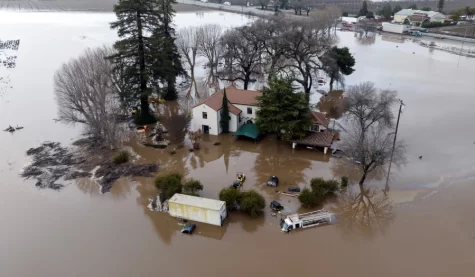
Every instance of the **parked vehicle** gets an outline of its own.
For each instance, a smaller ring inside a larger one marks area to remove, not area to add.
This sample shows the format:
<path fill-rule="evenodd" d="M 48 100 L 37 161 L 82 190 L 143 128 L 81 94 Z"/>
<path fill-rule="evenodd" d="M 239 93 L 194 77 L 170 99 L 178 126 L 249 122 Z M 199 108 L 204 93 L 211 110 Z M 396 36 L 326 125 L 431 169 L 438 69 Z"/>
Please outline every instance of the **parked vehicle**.
<path fill-rule="evenodd" d="M 232 4 L 229 2 L 224 2 L 223 5 L 226 5 L 230 6 Z"/>
<path fill-rule="evenodd" d="M 300 228 L 305 228 L 317 226 L 325 224 L 335 223 L 335 214 L 330 212 L 326 210 L 318 210 L 312 212 L 301 214 L 295 214 L 287 216 L 286 218 L 281 220 L 280 226 L 282 231 L 287 232 Z"/>
<path fill-rule="evenodd" d="M 191 223 L 186 224 L 183 228 L 182 227 L 181 233 L 188 234 L 192 234 L 193 232 L 196 227 L 196 225 Z"/>
<path fill-rule="evenodd" d="M 274 202 L 273 200 L 270 204 L 270 208 L 274 211 L 280 211 L 284 209 L 284 207 L 278 202 L 274 200 Z"/>
<path fill-rule="evenodd" d="M 271 176 L 268 181 L 267 184 L 269 186 L 277 187 L 276 186 L 278 185 L 279 181 L 278 177 L 276 176 Z"/>
<path fill-rule="evenodd" d="M 411 31 L 410 30 L 409 35 L 417 37 L 422 37 L 422 33 L 419 31 Z"/>
<path fill-rule="evenodd" d="M 287 189 L 289 190 L 287 191 L 292 192 L 300 192 L 301 191 L 300 187 L 291 187 Z"/>
<path fill-rule="evenodd" d="M 178 218 L 220 226 L 222 226 L 224 220 L 227 216 L 226 203 L 223 201 L 187 195 L 176 193 L 169 201 L 169 209 L 168 211 L 171 216 Z"/>
<path fill-rule="evenodd" d="M 383 24 L 382 22 L 382 27 L 383 31 L 388 32 L 402 34 L 408 31 L 408 26 L 406 25 L 389 23 L 385 22 Z"/>

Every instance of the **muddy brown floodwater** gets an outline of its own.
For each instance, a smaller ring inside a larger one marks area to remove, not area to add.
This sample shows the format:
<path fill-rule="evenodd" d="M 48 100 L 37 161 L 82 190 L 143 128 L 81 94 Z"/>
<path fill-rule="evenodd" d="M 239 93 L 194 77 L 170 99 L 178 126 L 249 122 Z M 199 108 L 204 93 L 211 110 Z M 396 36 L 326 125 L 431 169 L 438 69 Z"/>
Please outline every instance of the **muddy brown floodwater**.
<path fill-rule="evenodd" d="M 16 56 L 14 67 L 0 66 L 0 75 L 9 85 L 0 84 L 0 129 L 18 125 L 26 127 L 13 133 L 0 132 L 0 276 L 194 276 L 383 276 L 396 277 L 475 276 L 475 186 L 475 130 L 473 126 L 475 96 L 473 86 L 475 60 L 424 48 L 409 40 L 403 41 L 386 35 L 364 40 L 354 38 L 352 33 L 339 33 L 340 45 L 349 46 L 357 61 L 356 72 L 345 80 L 348 85 L 367 80 L 375 82 L 378 87 L 397 90 L 407 106 L 402 115 L 399 133 L 409 146 L 407 165 L 393 172 L 389 199 L 384 199 L 377 191 L 385 176 L 376 174 L 369 184 L 376 189 L 358 195 L 357 191 L 331 206 L 341 212 L 340 224 L 285 234 L 278 229 L 279 220 L 266 210 L 264 215 L 255 219 L 232 213 L 223 228 L 199 224 L 193 236 L 180 235 L 178 222 L 166 214 L 152 211 L 148 208 L 149 200 L 157 195 L 152 178 L 119 179 L 108 193 L 102 194 L 99 186 L 87 178 L 71 182 L 59 191 L 35 188 L 35 181 L 19 178 L 20 171 L 29 161 L 25 151 L 48 140 L 68 145 L 80 137 L 80 126 L 66 126 L 55 122 L 56 110 L 52 87 L 54 71 L 64 62 L 78 55 L 86 48 L 112 43 L 116 37 L 107 24 L 115 18 L 111 13 L 0 13 L 0 40 L 20 40 L 19 49 L 0 50 L 0 55 Z M 169 150 L 146 147 L 134 141 L 127 143 L 138 155 L 136 163 L 156 163 L 160 165 L 159 174 L 176 171 L 199 180 L 205 185 L 202 196 L 216 198 L 219 190 L 231 184 L 238 170 L 247 174 L 245 189 L 253 188 L 263 193 L 267 200 L 279 200 L 288 212 L 301 210 L 296 199 L 280 196 L 263 184 L 271 174 L 277 174 L 282 181 L 281 190 L 291 186 L 304 186 L 313 177 L 333 178 L 352 173 L 328 155 L 303 149 L 291 150 L 288 145 L 269 137 L 257 143 L 224 136 L 204 136 L 200 151 L 189 153 L 186 146 L 170 156 Z M 251 19 L 239 15 L 216 12 L 177 14 L 176 23 L 179 27 L 209 23 L 218 23 L 230 27 L 243 24 Z M 348 208 L 357 203 L 364 207 L 359 214 L 348 213 Z"/>

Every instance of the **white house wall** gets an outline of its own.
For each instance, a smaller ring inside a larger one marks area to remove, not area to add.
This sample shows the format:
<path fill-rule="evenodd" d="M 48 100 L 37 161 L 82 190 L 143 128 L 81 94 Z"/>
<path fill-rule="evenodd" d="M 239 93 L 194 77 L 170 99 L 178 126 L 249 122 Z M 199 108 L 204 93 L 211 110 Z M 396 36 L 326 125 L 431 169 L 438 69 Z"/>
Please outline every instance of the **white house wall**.
<path fill-rule="evenodd" d="M 229 132 L 236 132 L 238 127 L 238 116 L 235 115 L 231 113 L 229 113 L 230 118 L 229 125 Z M 220 122 L 221 118 L 221 111 L 220 109 L 217 113 L 217 118 L 218 122 Z M 223 132 L 222 131 L 222 129 L 219 123 L 218 123 L 219 133 Z"/>
<path fill-rule="evenodd" d="M 203 131 L 202 126 L 205 125 L 209 126 L 209 134 L 214 135 L 218 135 L 219 133 L 218 115 L 217 112 L 205 104 L 203 104 L 193 108 L 193 129 L 194 131 L 199 130 L 199 129 Z M 207 119 L 203 119 L 202 113 L 204 112 L 208 113 L 207 114 Z"/>
<path fill-rule="evenodd" d="M 257 118 L 256 114 L 259 109 L 259 107 L 257 106 L 252 106 L 236 104 L 232 104 L 242 111 L 241 116 L 241 118 L 242 120 L 240 125 L 245 124 L 248 120 L 252 120 L 253 123 L 255 123 Z M 248 107 L 252 109 L 252 114 L 247 114 L 247 109 Z"/>

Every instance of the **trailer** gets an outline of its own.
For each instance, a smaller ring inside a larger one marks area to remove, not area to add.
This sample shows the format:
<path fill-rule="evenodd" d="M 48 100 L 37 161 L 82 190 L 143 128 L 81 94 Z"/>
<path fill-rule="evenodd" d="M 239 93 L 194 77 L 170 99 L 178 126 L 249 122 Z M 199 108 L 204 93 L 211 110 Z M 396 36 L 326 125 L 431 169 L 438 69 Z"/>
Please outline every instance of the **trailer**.
<path fill-rule="evenodd" d="M 384 32 L 388 32 L 400 34 L 406 33 L 408 30 L 408 26 L 406 25 L 398 24 L 394 24 L 385 22 L 383 23 L 382 24 L 382 29 Z"/>
<path fill-rule="evenodd" d="M 285 219 L 281 219 L 281 223 L 280 224 L 281 230 L 285 232 L 289 232 L 296 229 L 303 228 L 318 226 L 325 224 L 331 224 L 336 222 L 336 217 L 334 213 L 321 209 L 323 210 L 319 210 L 307 213 L 299 214 L 288 215 Z"/>
<path fill-rule="evenodd" d="M 169 214 L 174 217 L 199 222 L 220 226 L 223 226 L 223 222 L 227 215 L 226 205 L 224 201 L 217 200 L 199 197 L 181 194 L 176 193 L 168 202 L 169 208 Z"/>

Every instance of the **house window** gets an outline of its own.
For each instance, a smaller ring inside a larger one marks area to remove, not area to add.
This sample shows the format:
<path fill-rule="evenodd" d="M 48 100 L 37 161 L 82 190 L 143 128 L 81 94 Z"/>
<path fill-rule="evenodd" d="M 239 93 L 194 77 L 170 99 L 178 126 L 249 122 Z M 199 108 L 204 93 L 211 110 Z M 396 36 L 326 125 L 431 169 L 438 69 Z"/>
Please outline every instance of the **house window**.
<path fill-rule="evenodd" d="M 247 114 L 252 114 L 252 109 L 253 108 L 249 107 L 247 109 Z"/>
<path fill-rule="evenodd" d="M 310 131 L 312 131 L 319 132 L 320 130 L 320 126 L 317 124 L 315 124 L 310 127 Z"/>
<path fill-rule="evenodd" d="M 202 115 L 203 119 L 207 119 L 207 112 L 202 112 Z"/>

